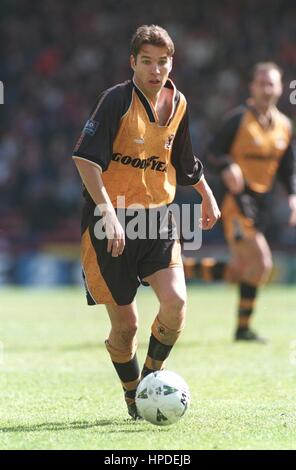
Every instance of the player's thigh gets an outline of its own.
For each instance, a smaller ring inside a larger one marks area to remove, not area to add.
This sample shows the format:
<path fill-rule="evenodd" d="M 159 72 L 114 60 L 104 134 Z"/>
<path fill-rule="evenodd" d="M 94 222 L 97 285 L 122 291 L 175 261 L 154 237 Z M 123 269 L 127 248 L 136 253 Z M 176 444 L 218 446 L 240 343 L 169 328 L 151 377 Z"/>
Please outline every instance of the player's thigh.
<path fill-rule="evenodd" d="M 138 313 L 137 308 L 136 301 L 134 301 L 130 304 L 126 305 L 119 305 L 107 304 L 105 305 L 109 316 L 112 327 L 116 330 L 122 330 L 124 329 L 136 331 L 138 324 Z"/>
<path fill-rule="evenodd" d="M 174 304 L 181 308 L 186 305 L 186 287 L 183 266 L 176 266 L 174 267 L 170 267 L 157 271 L 151 275 L 146 277 L 144 280 L 148 282 L 153 289 L 157 296 L 161 304 L 167 305 Z"/>
<path fill-rule="evenodd" d="M 272 256 L 270 248 L 266 239 L 264 235 L 260 232 L 256 232 L 253 236 L 247 239 L 237 241 L 231 244 L 231 251 L 233 258 L 233 263 L 237 263 L 243 267 L 256 266 L 263 269 L 269 267 L 272 263 Z"/>

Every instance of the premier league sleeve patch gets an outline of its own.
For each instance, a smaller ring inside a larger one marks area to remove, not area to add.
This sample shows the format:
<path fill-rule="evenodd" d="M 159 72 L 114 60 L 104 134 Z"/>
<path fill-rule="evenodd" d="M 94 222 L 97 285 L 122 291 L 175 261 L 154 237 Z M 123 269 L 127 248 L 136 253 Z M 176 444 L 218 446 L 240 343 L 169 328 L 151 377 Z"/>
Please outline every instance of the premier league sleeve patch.
<path fill-rule="evenodd" d="M 84 129 L 83 128 L 83 133 L 92 136 L 94 135 L 99 125 L 99 122 L 89 119 L 86 123 Z"/>

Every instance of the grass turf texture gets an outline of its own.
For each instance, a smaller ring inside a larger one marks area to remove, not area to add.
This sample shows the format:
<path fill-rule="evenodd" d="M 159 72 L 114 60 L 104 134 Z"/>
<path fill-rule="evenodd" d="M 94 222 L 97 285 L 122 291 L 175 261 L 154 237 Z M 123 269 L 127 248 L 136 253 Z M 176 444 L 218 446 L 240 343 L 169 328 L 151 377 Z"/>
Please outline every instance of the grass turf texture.
<path fill-rule="evenodd" d="M 296 418 L 295 395 L 296 367 L 293 363 L 296 355 L 296 345 L 291 350 L 291 342 L 296 339 L 295 288 L 272 286 L 263 290 L 258 303 L 255 327 L 273 340 L 268 345 L 233 343 L 232 338 L 235 320 L 236 289 L 226 286 L 189 286 L 189 300 L 187 325 L 167 364 L 168 368 L 182 375 L 189 385 L 193 402 L 185 416 L 175 425 L 166 428 L 156 427 L 146 422 L 134 422 L 128 419 L 121 389 L 103 343 L 110 327 L 103 307 L 86 307 L 81 289 L 34 290 L 1 289 L 1 315 L 0 338 L 3 348 L 0 370 L 0 449 L 173 449 L 296 449 Z M 145 357 L 150 326 L 157 310 L 157 303 L 150 289 L 141 289 L 137 297 L 140 316 L 139 347 L 138 355 L 142 364 Z"/>

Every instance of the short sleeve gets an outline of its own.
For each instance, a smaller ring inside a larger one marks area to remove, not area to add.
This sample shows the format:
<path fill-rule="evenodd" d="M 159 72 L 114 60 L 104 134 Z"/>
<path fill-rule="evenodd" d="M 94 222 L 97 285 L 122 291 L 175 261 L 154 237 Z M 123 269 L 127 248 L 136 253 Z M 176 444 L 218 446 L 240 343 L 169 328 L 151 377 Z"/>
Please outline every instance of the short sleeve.
<path fill-rule="evenodd" d="M 184 186 L 191 185 L 195 185 L 200 179 L 203 173 L 203 167 L 201 161 L 194 155 L 189 131 L 189 124 L 188 111 L 186 107 L 185 113 L 179 125 L 174 141 L 172 151 L 172 163 L 176 171 L 176 176 L 177 184 Z"/>
<path fill-rule="evenodd" d="M 98 165 L 103 172 L 107 169 L 112 157 L 113 142 L 116 136 L 119 126 L 121 117 L 125 114 L 129 106 L 131 98 L 132 88 L 125 84 L 121 84 L 114 87 L 102 93 L 96 103 L 83 129 L 80 137 L 74 149 L 73 157 L 84 159 Z"/>
<path fill-rule="evenodd" d="M 211 140 L 209 144 L 208 151 L 207 162 L 210 170 L 219 173 L 225 169 L 226 167 L 230 165 L 232 161 L 229 155 L 230 150 L 240 125 L 242 117 L 245 111 L 245 107 L 241 106 L 242 107 L 237 108 L 227 115 L 226 115 L 220 128 Z"/>

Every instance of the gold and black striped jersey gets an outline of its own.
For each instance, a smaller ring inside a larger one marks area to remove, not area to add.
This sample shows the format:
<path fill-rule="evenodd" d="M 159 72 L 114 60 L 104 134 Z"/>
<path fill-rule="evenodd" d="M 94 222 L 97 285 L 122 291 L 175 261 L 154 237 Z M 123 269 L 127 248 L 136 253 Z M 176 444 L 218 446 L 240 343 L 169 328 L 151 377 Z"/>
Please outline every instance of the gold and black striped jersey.
<path fill-rule="evenodd" d="M 201 162 L 193 153 L 189 132 L 188 113 L 186 100 L 182 93 L 177 90 L 170 78 L 165 86 L 172 90 L 172 113 L 165 125 L 160 125 L 153 105 L 138 87 L 131 81 L 127 81 L 103 92 L 93 110 L 74 149 L 73 157 L 86 160 L 97 166 L 102 172 L 102 178 L 113 205 L 117 207 L 117 196 L 125 196 L 125 208 L 133 204 L 138 204 L 146 208 L 162 206 L 171 202 L 175 197 L 176 184 L 185 185 L 195 185 L 201 177 L 203 171 Z"/>

